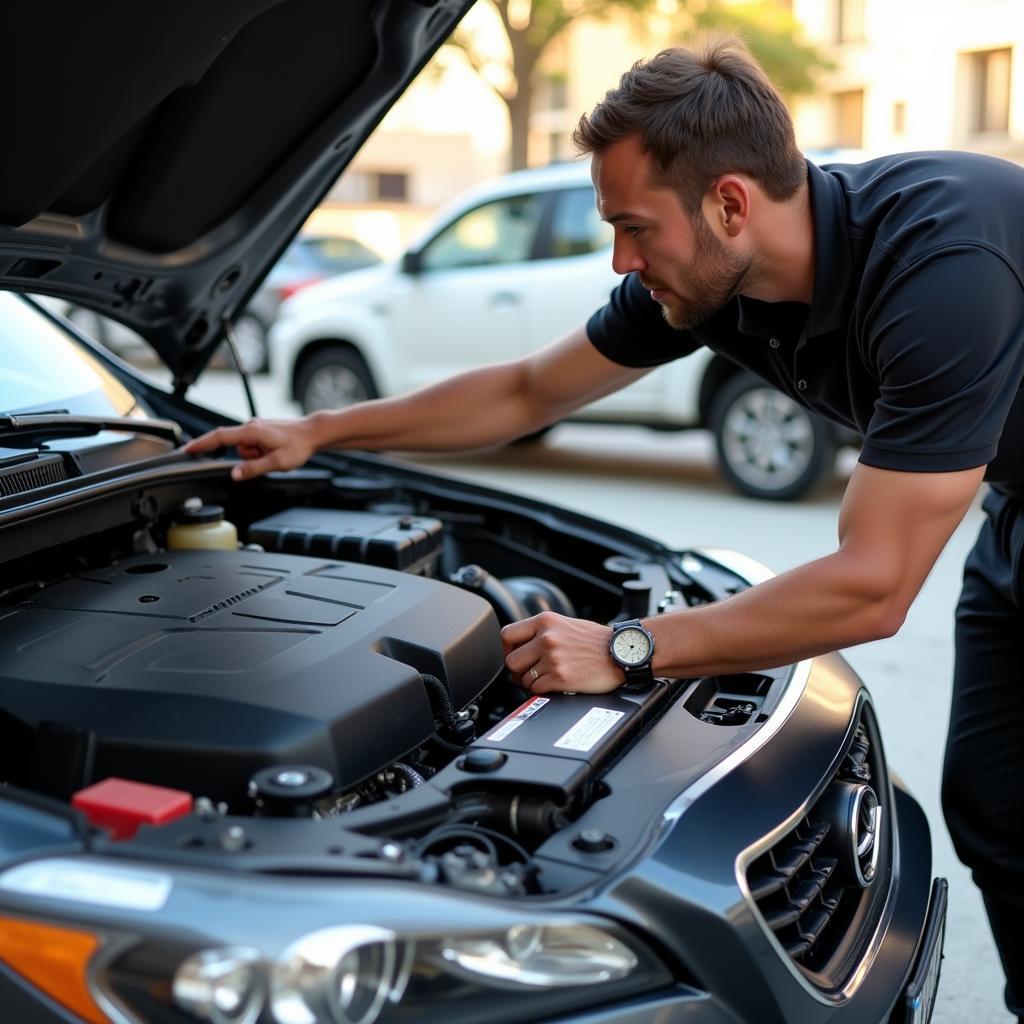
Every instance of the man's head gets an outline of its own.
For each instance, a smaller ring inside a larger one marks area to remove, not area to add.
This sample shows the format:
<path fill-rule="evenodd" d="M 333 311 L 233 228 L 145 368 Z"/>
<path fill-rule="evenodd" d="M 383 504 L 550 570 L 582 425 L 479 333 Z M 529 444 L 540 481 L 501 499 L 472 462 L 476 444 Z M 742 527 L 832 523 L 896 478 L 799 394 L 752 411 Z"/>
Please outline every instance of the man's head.
<path fill-rule="evenodd" d="M 580 151 L 591 154 L 600 213 L 616 226 L 615 269 L 622 273 L 637 271 L 673 326 L 696 327 L 742 289 L 757 270 L 758 255 L 747 227 L 753 198 L 784 204 L 798 193 L 806 179 L 806 164 L 796 146 L 789 112 L 761 69 L 737 40 L 711 36 L 689 48 L 666 49 L 649 61 L 636 63 L 590 114 L 582 117 L 572 137 Z"/>

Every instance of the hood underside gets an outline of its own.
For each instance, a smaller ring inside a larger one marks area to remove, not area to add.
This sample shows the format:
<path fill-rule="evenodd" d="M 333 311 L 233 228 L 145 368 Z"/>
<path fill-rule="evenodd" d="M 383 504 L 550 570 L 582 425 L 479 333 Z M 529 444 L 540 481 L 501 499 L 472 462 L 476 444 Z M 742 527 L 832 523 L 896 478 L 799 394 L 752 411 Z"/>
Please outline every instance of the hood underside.
<path fill-rule="evenodd" d="M 63 0 L 46 4 L 9 4 L 0 16 L 11 88 L 0 120 L 10 147 L 0 166 L 0 288 L 58 296 L 120 320 L 146 338 L 185 388 L 198 375 L 222 337 L 224 321 L 235 316 L 302 224 L 388 109 L 472 4 L 472 0 L 195 0 L 141 6 L 121 0 L 86 5 Z"/>

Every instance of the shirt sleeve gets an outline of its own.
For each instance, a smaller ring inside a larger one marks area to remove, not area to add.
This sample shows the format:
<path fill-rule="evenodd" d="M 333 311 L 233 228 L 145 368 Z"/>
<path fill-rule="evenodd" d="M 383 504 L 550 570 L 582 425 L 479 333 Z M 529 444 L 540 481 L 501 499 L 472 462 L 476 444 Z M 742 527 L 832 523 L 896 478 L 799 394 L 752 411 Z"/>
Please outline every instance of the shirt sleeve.
<path fill-rule="evenodd" d="M 879 376 L 879 395 L 865 435 L 860 462 L 884 469 L 927 472 L 957 471 L 986 465 L 994 458 L 1005 420 L 1024 376 L 1024 289 L 1015 271 L 998 254 L 979 246 L 966 245 L 941 249 L 900 272 L 869 311 L 864 328 L 869 364 Z"/>
<path fill-rule="evenodd" d="M 695 351 L 703 345 L 691 332 L 673 329 L 663 318 L 660 307 L 643 287 L 636 273 L 629 275 L 613 289 L 609 302 L 590 317 L 586 329 L 588 338 L 601 354 L 620 365 L 637 368 L 658 366 Z"/>

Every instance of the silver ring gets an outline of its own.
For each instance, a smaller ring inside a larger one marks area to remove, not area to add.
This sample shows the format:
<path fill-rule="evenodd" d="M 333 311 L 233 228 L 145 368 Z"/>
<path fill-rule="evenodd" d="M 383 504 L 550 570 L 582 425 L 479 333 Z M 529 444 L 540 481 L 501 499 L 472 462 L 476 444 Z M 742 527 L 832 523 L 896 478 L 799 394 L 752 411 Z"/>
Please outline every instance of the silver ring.
<path fill-rule="evenodd" d="M 538 681 L 539 676 L 535 666 L 530 669 L 530 674 L 534 682 Z"/>

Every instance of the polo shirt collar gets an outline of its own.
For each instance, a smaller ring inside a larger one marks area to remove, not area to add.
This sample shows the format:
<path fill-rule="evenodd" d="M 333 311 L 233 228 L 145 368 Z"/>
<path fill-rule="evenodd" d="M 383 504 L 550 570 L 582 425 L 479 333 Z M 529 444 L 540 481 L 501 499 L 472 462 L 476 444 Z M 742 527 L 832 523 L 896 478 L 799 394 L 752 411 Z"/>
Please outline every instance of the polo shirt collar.
<path fill-rule="evenodd" d="M 829 333 L 844 327 L 848 319 L 847 293 L 851 285 L 853 264 L 847 229 L 846 206 L 840 182 L 813 162 L 808 161 L 808 181 L 813 223 L 814 245 L 814 271 L 813 294 L 807 325 L 807 338 Z"/>

